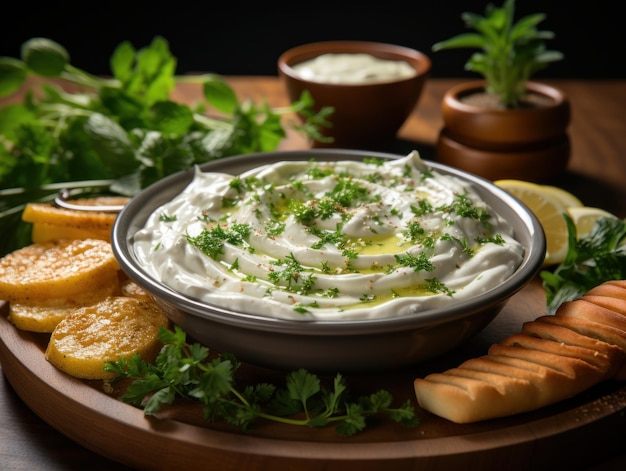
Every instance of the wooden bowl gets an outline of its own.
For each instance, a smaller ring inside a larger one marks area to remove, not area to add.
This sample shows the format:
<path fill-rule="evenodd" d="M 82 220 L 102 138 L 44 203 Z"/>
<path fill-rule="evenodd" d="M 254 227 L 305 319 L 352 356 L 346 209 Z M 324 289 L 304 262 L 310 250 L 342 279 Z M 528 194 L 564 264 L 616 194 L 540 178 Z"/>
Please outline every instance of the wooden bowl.
<path fill-rule="evenodd" d="M 353 41 L 327 41 L 301 45 L 285 51 L 278 59 L 278 72 L 285 85 L 289 97 L 293 102 L 299 99 L 304 90 L 308 90 L 314 101 L 314 108 L 317 112 L 323 107 L 334 107 L 334 112 L 330 118 L 333 127 L 323 130 L 323 134 L 334 139 L 330 143 L 312 142 L 313 147 L 331 147 L 380 150 L 389 148 L 399 129 L 418 104 L 422 89 L 431 68 L 431 62 L 428 56 L 416 50 L 396 45 L 375 42 Z M 356 84 L 328 83 L 307 79 L 292 68 L 298 64 L 326 53 L 343 54 L 365 53 L 384 60 L 403 61 L 412 66 L 416 72 L 412 77 L 369 83 Z"/>

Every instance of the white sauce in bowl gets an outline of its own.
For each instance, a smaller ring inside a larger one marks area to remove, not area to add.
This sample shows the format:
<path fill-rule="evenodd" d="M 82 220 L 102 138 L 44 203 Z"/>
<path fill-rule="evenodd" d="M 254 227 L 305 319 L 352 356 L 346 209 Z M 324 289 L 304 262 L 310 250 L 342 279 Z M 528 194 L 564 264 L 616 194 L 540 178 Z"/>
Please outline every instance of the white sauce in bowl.
<path fill-rule="evenodd" d="M 428 167 L 415 152 L 396 160 L 364 161 L 286 161 L 262 166 L 237 176 L 196 170 L 193 180 L 179 195 L 153 212 L 142 229 L 135 234 L 133 244 L 137 257 L 151 275 L 176 291 L 228 309 L 271 317 L 302 320 L 346 320 L 394 317 L 452 304 L 476 296 L 498 285 L 511 275 L 522 261 L 524 249 L 514 237 L 512 227 L 489 207 L 469 184 L 456 177 L 442 174 Z"/>
<path fill-rule="evenodd" d="M 308 80 L 320 82 L 340 84 L 362 84 L 376 82 L 390 81 L 412 77 L 416 75 L 416 71 L 408 62 L 381 59 L 365 53 L 327 53 L 297 64 L 292 67 L 300 76 Z"/>

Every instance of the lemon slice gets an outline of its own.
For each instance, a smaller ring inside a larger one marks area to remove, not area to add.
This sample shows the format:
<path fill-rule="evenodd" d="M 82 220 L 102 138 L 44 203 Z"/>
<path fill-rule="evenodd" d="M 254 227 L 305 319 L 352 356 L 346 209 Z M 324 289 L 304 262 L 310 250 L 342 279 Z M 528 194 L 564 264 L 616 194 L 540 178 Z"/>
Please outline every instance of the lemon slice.
<path fill-rule="evenodd" d="M 603 217 L 616 218 L 616 216 L 601 208 L 585 206 L 581 206 L 577 207 L 571 207 L 566 210 L 572 219 L 576 227 L 577 233 L 577 238 L 581 238 L 590 233 L 598 219 Z"/>
<path fill-rule="evenodd" d="M 544 266 L 559 264 L 564 260 L 568 249 L 568 236 L 567 225 L 563 215 L 567 212 L 567 208 L 560 199 L 554 196 L 554 191 L 546 190 L 543 185 L 533 183 L 521 180 L 495 180 L 495 184 L 519 199 L 534 213 L 543 227 L 546 238 L 547 249 Z"/>
<path fill-rule="evenodd" d="M 581 200 L 573 194 L 559 187 L 548 185 L 541 185 L 541 189 L 555 198 L 560 201 L 565 208 L 578 207 L 584 206 Z"/>

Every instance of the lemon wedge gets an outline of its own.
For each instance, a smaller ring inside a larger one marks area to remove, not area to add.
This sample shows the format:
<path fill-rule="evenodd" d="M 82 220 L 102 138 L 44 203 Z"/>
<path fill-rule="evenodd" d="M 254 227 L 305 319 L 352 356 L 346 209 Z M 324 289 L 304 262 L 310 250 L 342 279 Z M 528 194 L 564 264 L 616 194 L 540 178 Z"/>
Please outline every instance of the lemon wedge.
<path fill-rule="evenodd" d="M 576 207 L 580 207 L 585 206 L 580 199 L 570 192 L 559 187 L 548 185 L 541 185 L 541 190 L 549 194 L 561 202 L 564 207 L 569 208 Z"/>
<path fill-rule="evenodd" d="M 571 207 L 566 210 L 572 219 L 575 225 L 577 233 L 577 238 L 582 238 L 591 232 L 598 219 L 605 217 L 616 218 L 616 216 L 607 211 L 600 208 L 587 206 L 580 206 L 576 207 Z"/>
<path fill-rule="evenodd" d="M 521 180 L 507 179 L 503 180 L 495 180 L 495 184 L 517 198 L 533 212 L 543 227 L 546 238 L 547 247 L 544 266 L 559 264 L 564 260 L 568 249 L 568 234 L 566 221 L 563 215 L 568 213 L 568 207 L 563 203 L 564 199 L 563 193 L 558 192 L 558 196 L 554 196 L 557 192 L 550 189 L 546 190 L 545 186 Z"/>

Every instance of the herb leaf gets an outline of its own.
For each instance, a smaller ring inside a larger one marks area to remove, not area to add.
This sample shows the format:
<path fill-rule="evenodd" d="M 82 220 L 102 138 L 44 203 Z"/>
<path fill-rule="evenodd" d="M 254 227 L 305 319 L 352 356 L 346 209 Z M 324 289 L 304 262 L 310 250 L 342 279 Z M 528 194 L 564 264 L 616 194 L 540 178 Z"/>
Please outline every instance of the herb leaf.
<path fill-rule="evenodd" d="M 546 293 L 548 312 L 553 314 L 563 302 L 575 300 L 594 287 L 606 281 L 626 278 L 626 220 L 620 220 L 616 218 L 600 218 L 596 223 L 591 233 L 579 239 L 577 237 L 576 228 L 572 219 L 568 215 L 563 214 L 567 224 L 569 241 L 568 250 L 565 259 L 554 271 L 544 270 L 540 273 L 543 283 L 543 287 Z"/>
<path fill-rule="evenodd" d="M 409 400 L 397 407 L 392 407 L 392 397 L 388 391 L 382 390 L 359 398 L 354 402 L 347 401 L 348 391 L 344 379 L 340 374 L 336 375 L 330 390 L 325 387 L 317 376 L 302 368 L 287 375 L 284 388 L 263 382 L 238 390 L 234 375 L 241 364 L 230 355 L 211 356 L 208 348 L 196 343 L 190 345 L 186 341 L 186 334 L 178 325 L 172 330 L 162 328 L 158 335 L 164 346 L 153 364 L 143 361 L 139 355 L 107 362 L 104 369 L 115 374 L 115 378 L 106 381 L 113 382 L 126 378 L 134 379 L 120 399 L 137 407 L 142 407 L 146 415 L 155 415 L 163 404 L 171 404 L 177 397 L 200 401 L 204 407 L 204 416 L 207 421 L 215 422 L 221 420 L 239 427 L 246 432 L 251 430 L 258 420 L 268 420 L 296 426 L 321 427 L 334 423 L 338 434 L 351 436 L 366 428 L 368 417 L 383 414 L 394 421 L 408 427 L 417 426 L 418 420 Z M 305 418 L 293 417 L 303 413 Z"/>
<path fill-rule="evenodd" d="M 310 94 L 286 107 L 271 108 L 267 103 L 240 101 L 232 88 L 219 75 L 175 76 L 176 61 L 165 38 L 156 36 L 148 46 L 137 50 L 127 41 L 119 43 L 110 59 L 112 78 L 94 76 L 72 65 L 68 51 L 60 44 L 45 38 L 34 38 L 23 43 L 20 59 L 0 56 L 0 98 L 17 92 L 31 75 L 49 79 L 39 87 L 41 93 L 27 92 L 23 103 L 11 104 L 0 108 L 0 189 L 40 189 L 52 183 L 110 179 L 109 191 L 131 197 L 155 181 L 194 165 L 233 155 L 275 150 L 286 135 L 286 129 L 293 129 L 313 140 L 322 139 L 319 128 L 331 126 L 327 119 L 334 110 L 325 108 L 315 113 Z M 170 97 L 176 85 L 184 83 L 201 84 L 204 98 L 193 107 L 173 102 Z M 3 212 L 31 201 L 5 197 L 0 192 L 0 219 L 4 225 Z M 0 256 L 29 243 L 28 239 L 21 239 L 13 245 L 0 245 Z M 284 117 L 299 113 L 305 120 L 304 124 L 295 124 Z"/>

